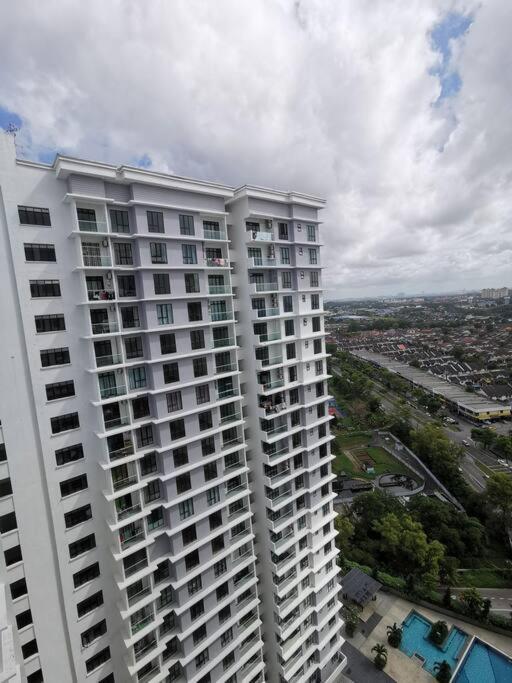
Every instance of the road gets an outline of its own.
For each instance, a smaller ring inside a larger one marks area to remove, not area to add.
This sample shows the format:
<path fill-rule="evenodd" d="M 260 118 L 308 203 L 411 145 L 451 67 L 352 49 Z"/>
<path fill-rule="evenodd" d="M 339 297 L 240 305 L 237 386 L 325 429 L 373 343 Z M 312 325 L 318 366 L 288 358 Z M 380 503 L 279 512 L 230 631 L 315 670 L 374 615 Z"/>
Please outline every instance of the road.
<path fill-rule="evenodd" d="M 477 590 L 484 599 L 488 597 L 491 601 L 491 610 L 494 612 L 500 612 L 505 613 L 504 616 L 508 613 L 512 612 L 512 589 L 500 589 L 478 588 Z M 465 588 L 452 588 L 452 595 L 454 596 L 463 591 Z"/>

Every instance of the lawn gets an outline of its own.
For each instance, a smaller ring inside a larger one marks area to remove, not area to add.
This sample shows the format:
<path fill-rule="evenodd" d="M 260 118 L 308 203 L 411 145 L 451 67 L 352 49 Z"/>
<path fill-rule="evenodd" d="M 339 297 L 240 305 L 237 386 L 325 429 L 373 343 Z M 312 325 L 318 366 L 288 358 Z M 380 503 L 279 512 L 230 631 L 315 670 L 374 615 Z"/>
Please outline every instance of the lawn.
<path fill-rule="evenodd" d="M 474 569 L 466 571 L 458 572 L 457 576 L 459 585 L 463 587 L 488 588 L 502 589 L 512 587 L 512 572 L 508 571 L 503 573 L 496 569 L 485 568 L 481 569 Z"/>
<path fill-rule="evenodd" d="M 371 481 L 382 474 L 389 473 L 405 474 L 414 477 L 408 468 L 381 447 L 376 447 L 368 446 L 370 440 L 369 436 L 365 434 L 351 435 L 342 435 L 338 433 L 336 436 L 336 459 L 333 463 L 333 469 L 336 474 L 344 473 L 351 477 L 355 477 Z M 352 462 L 350 458 L 346 455 L 345 450 L 364 447 L 368 454 L 372 459 L 374 463 L 374 473 L 366 473 L 358 469 Z"/>

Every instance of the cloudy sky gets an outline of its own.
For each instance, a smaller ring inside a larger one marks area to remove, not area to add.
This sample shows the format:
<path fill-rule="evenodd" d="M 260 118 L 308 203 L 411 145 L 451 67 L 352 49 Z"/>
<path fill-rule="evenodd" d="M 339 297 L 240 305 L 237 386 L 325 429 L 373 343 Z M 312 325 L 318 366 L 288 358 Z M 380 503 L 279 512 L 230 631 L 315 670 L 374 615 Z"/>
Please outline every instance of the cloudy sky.
<path fill-rule="evenodd" d="M 232 184 L 250 183 L 316 193 L 327 198 L 323 229 L 325 277 L 330 296 L 353 297 L 403 292 L 446 291 L 512 284 L 512 96 L 512 0 L 86 0 L 5 0 L 0 23 L 0 125 L 17 124 L 20 156 L 51 162 L 56 151 L 118 163 L 129 163 Z"/>

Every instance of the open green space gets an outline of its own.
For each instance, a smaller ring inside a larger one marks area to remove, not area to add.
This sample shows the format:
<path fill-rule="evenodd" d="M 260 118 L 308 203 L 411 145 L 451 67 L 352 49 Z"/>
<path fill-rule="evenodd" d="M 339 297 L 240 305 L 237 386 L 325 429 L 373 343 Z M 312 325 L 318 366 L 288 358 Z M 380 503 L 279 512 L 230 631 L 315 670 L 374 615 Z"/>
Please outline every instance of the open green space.
<path fill-rule="evenodd" d="M 457 584 L 464 587 L 487 588 L 503 589 L 512 587 L 512 571 L 508 571 L 486 568 L 474 569 L 466 571 L 459 571 L 457 574 Z"/>

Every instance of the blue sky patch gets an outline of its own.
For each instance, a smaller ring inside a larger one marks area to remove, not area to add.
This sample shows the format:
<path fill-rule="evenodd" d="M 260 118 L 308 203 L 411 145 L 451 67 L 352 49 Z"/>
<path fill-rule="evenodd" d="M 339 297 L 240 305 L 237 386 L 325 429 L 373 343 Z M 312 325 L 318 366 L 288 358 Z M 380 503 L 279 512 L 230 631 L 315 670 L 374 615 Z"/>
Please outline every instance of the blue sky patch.
<path fill-rule="evenodd" d="M 11 124 L 19 128 L 22 126 L 22 121 L 20 117 L 15 113 L 8 110 L 0 106 L 0 128 L 5 129 Z"/>
<path fill-rule="evenodd" d="M 440 66 L 433 69 L 431 73 L 439 77 L 441 85 L 441 93 L 437 102 L 447 97 L 454 96 L 460 89 L 462 82 L 459 74 L 451 69 L 450 63 L 452 55 L 450 45 L 450 41 L 461 37 L 467 32 L 473 20 L 473 16 L 467 16 L 456 13 L 450 13 L 431 31 L 431 39 L 435 49 L 442 54 L 442 60 Z"/>

